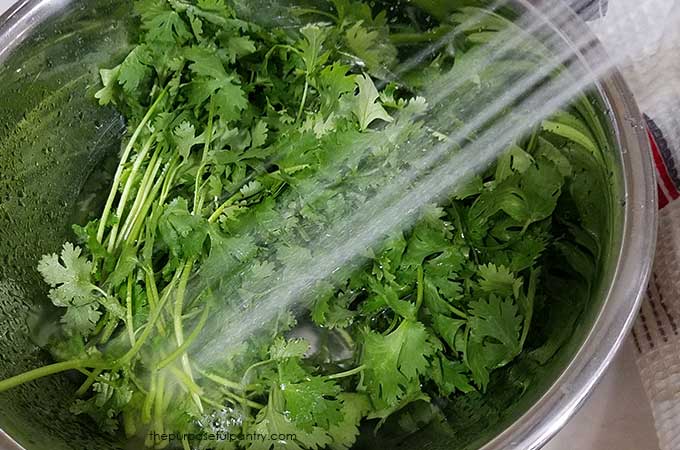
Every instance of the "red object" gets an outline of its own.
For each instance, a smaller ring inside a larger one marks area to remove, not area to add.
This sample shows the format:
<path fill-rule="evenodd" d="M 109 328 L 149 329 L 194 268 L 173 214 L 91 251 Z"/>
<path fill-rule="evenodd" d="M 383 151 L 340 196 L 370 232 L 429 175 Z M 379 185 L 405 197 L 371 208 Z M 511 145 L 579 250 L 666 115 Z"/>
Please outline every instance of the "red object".
<path fill-rule="evenodd" d="M 672 201 L 680 198 L 680 193 L 672 180 L 653 134 L 649 130 L 647 131 L 650 142 L 657 173 L 657 182 L 659 202 L 659 209 L 663 208 L 669 204 Z"/>

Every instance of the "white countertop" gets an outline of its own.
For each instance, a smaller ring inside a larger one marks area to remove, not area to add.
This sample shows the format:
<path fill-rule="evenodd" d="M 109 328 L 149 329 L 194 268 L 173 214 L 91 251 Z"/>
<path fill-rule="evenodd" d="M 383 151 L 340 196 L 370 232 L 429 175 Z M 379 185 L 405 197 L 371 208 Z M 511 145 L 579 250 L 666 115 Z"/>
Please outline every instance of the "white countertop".
<path fill-rule="evenodd" d="M 580 411 L 558 435 L 555 439 L 546 446 L 544 450 L 658 450 L 658 443 L 653 423 L 651 411 L 646 398 L 635 363 L 633 346 L 628 343 L 612 365 L 604 378 L 591 397 Z M 15 0 L 0 0 L 0 13 L 4 12 Z"/>
<path fill-rule="evenodd" d="M 544 450 L 659 450 L 659 447 L 650 407 L 646 397 L 635 361 L 635 351 L 631 342 L 627 342 L 599 385 L 581 410 Z"/>

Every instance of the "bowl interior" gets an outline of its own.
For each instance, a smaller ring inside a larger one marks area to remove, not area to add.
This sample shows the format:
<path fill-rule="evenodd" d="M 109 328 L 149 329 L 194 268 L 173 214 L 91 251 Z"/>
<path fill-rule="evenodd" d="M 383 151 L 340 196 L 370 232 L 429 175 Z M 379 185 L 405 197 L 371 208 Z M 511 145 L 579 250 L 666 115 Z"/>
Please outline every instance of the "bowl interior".
<path fill-rule="evenodd" d="M 92 96 L 99 86 L 98 69 L 125 54 L 133 37 L 129 2 L 122 0 L 37 1 L 23 6 L 0 30 L 0 157 L 0 235 L 0 371 L 0 379 L 49 363 L 49 356 L 40 348 L 48 305 L 45 286 L 35 268 L 40 255 L 56 251 L 70 236 L 70 227 L 89 199 L 80 194 L 92 184 L 107 181 L 89 177 L 107 156 L 117 152 L 126 126 L 114 109 L 99 107 Z M 605 154 L 608 167 L 595 176 L 602 177 L 603 192 L 592 192 L 592 207 L 605 217 L 608 228 L 599 265 L 599 278 L 590 294 L 573 293 L 555 301 L 555 326 L 545 332 L 559 350 L 545 356 L 541 362 L 524 357 L 495 376 L 487 395 L 467 394 L 446 407 L 447 421 L 427 427 L 412 436 L 381 435 L 380 445 L 384 448 L 427 448 L 432 449 L 479 448 L 528 411 L 555 383 L 579 351 L 603 307 L 621 248 L 625 192 L 620 150 L 621 140 L 604 91 L 596 89 L 590 98 L 601 115 L 599 119 L 609 134 Z M 0 428 L 28 450 L 105 449 L 121 448 L 125 445 L 101 434 L 87 418 L 74 416 L 67 411 L 77 384 L 72 374 L 41 379 L 0 394 Z M 360 448 L 376 448 L 373 440 L 356 444 Z M 18 33 L 9 29 L 13 26 L 24 31 Z"/>

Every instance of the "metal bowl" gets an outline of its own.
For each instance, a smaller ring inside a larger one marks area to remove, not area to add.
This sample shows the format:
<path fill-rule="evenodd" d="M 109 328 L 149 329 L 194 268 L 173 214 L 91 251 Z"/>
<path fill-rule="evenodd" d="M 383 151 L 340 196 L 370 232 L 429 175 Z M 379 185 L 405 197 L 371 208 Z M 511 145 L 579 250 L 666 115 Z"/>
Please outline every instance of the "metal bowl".
<path fill-rule="evenodd" d="M 0 379 L 44 364 L 48 359 L 40 344 L 41 317 L 36 311 L 44 307 L 45 289 L 34 267 L 41 254 L 50 252 L 67 238 L 79 195 L 91 174 L 106 155 L 117 150 L 125 128 L 121 117 L 112 109 L 99 107 L 92 98 L 98 86 L 98 68 L 125 54 L 133 37 L 129 0 L 24 0 L 0 17 L 0 221 L 0 353 Z M 584 308 L 567 341 L 554 358 L 531 374 L 533 382 L 520 394 L 500 402 L 503 392 L 489 392 L 489 413 L 464 436 L 439 429 L 426 429 L 400 442 L 383 442 L 382 448 L 475 449 L 531 450 L 541 447 L 567 422 L 598 382 L 631 327 L 650 271 L 656 234 L 656 190 L 647 138 L 639 111 L 621 76 L 612 72 L 596 85 L 593 97 L 610 132 L 612 151 L 608 154 L 611 185 L 607 206 L 612 226 L 598 285 L 590 299 L 584 299 Z M 36 450 L 111 449 L 125 446 L 100 433 L 86 418 L 72 416 L 67 410 L 74 388 L 73 380 L 67 375 L 38 380 L 0 395 L 0 448 Z M 567 26 L 553 27 L 555 34 L 569 46 L 574 37 L 592 36 L 584 23 L 570 19 Z M 606 57 L 598 43 L 579 53 L 579 62 L 585 67 Z M 541 16 L 541 6 L 518 0 L 513 5 Z M 454 424 L 460 417 L 449 418 Z"/>

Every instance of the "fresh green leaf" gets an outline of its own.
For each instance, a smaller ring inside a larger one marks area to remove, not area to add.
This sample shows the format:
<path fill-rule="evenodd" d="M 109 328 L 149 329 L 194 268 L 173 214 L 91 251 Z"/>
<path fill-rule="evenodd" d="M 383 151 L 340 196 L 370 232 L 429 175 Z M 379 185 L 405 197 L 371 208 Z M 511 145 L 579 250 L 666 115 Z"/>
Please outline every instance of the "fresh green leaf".
<path fill-rule="evenodd" d="M 361 75 L 356 78 L 356 83 L 359 90 L 354 103 L 353 111 L 359 122 L 360 129 L 364 131 L 376 120 L 382 120 L 390 123 L 394 120 L 378 101 L 379 94 L 372 80 L 367 75 Z"/>

